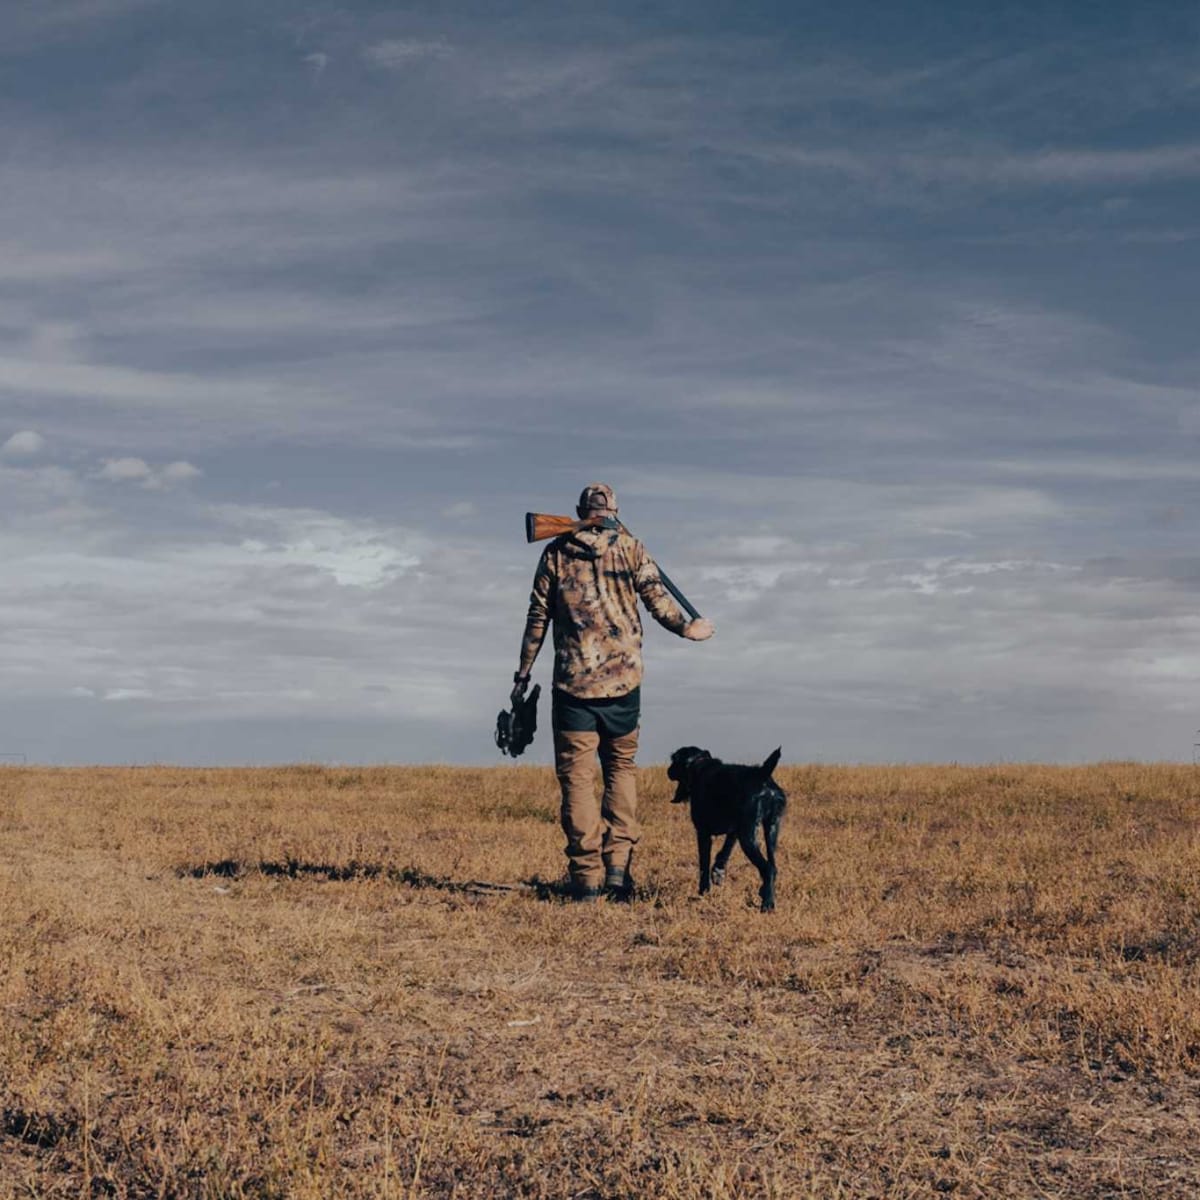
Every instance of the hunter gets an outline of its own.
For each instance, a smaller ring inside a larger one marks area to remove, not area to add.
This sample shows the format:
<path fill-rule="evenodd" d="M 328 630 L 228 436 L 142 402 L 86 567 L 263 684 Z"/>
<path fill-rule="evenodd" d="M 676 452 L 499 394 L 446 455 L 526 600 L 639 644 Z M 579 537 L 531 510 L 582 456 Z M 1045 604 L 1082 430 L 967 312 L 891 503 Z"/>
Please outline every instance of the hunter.
<path fill-rule="evenodd" d="M 557 537 L 544 551 L 535 573 L 512 699 L 523 697 L 550 621 L 554 627 L 552 725 L 572 897 L 589 902 L 605 894 L 624 900 L 632 893 L 631 857 L 642 831 L 638 821 L 635 758 L 639 739 L 642 627 L 637 604 L 639 596 L 652 616 L 670 632 L 697 642 L 713 636 L 711 621 L 686 617 L 660 579 L 659 570 L 641 542 L 620 526 L 588 528 Z M 618 507 L 612 487 L 595 482 L 583 489 L 576 509 L 581 520 L 616 516 Z M 603 772 L 604 796 L 597 802 L 594 785 L 597 751 Z"/>

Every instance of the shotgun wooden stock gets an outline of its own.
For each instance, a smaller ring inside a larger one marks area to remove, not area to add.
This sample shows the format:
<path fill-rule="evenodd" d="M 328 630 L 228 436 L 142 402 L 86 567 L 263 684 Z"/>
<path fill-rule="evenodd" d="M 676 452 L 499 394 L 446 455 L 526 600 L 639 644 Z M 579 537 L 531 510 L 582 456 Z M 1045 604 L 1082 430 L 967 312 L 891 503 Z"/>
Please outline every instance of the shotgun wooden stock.
<path fill-rule="evenodd" d="M 531 543 L 588 528 L 619 528 L 629 532 L 617 518 L 604 516 L 580 519 L 564 516 L 526 512 L 526 528 L 527 542 Z M 693 620 L 700 619 L 700 614 L 660 567 L 659 576 L 663 584 Z"/>
<path fill-rule="evenodd" d="M 585 519 L 577 519 L 565 516 L 526 512 L 526 529 L 527 541 L 531 543 L 588 528 L 617 528 L 617 522 L 612 517 L 592 517 Z"/>

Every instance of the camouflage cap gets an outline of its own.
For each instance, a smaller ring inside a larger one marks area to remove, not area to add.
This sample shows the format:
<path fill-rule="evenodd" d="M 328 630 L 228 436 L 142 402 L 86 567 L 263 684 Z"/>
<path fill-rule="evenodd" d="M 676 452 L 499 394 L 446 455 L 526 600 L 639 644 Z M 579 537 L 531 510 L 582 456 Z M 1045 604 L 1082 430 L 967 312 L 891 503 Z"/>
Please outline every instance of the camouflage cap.
<path fill-rule="evenodd" d="M 579 497 L 578 510 L 581 515 L 598 511 L 607 511 L 615 514 L 618 510 L 614 491 L 609 485 L 602 483 L 590 483 L 584 488 Z"/>

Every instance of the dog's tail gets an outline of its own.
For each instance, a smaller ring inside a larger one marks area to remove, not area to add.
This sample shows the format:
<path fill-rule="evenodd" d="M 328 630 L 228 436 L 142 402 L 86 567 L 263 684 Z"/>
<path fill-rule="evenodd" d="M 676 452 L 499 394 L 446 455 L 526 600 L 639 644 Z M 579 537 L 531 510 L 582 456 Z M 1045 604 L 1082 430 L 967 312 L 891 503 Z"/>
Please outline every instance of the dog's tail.
<path fill-rule="evenodd" d="M 770 777 L 779 761 L 781 757 L 782 749 L 780 746 L 765 760 L 760 769 L 765 777 Z"/>

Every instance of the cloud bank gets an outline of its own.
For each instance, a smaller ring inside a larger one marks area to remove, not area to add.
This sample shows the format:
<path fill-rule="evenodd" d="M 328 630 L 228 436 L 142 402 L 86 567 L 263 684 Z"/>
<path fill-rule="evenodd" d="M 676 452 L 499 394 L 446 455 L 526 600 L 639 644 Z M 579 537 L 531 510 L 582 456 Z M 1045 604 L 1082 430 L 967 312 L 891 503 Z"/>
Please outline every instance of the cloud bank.
<path fill-rule="evenodd" d="M 257 6 L 253 29 L 227 0 L 194 9 L 118 0 L 22 9 L 11 24 L 1 125 L 12 146 L 0 240 L 0 548 L 9 567 L 0 600 L 4 749 L 51 761 L 493 760 L 489 729 L 507 690 L 537 551 L 522 541 L 525 510 L 568 511 L 583 481 L 611 480 L 628 522 L 719 629 L 702 647 L 647 630 L 645 756 L 660 759 L 684 741 L 751 759 L 782 743 L 790 760 L 1188 758 L 1199 717 L 1189 691 L 1198 666 L 1195 442 L 1200 426 L 1194 322 L 1200 229 L 1191 196 L 1200 166 L 1194 20 L 1106 14 L 1087 37 L 1049 11 L 1017 24 L 994 6 L 907 6 L 902 18 L 853 6 L 823 22 L 696 8 L 683 31 L 625 4 L 574 21 L 546 11 L 509 24 L 452 4 L 422 15 L 369 5 Z"/>

